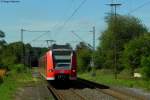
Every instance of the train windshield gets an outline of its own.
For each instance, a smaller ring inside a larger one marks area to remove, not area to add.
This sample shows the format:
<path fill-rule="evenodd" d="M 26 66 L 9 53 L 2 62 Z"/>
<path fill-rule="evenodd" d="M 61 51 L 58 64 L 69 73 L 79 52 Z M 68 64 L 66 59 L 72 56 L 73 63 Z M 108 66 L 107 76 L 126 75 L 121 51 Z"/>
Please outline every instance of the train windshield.
<path fill-rule="evenodd" d="M 71 68 L 70 64 L 71 66 L 71 51 L 67 50 L 69 51 L 53 51 L 53 55 L 55 62 L 55 69 L 60 69 L 61 68 L 66 69 L 70 69 Z"/>

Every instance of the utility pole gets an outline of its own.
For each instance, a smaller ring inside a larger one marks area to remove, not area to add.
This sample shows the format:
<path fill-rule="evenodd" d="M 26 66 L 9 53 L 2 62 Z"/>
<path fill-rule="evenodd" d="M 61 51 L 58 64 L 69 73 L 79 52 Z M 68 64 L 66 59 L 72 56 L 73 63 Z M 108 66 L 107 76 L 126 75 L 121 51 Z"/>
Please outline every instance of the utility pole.
<path fill-rule="evenodd" d="M 95 25 L 93 28 L 93 32 L 92 30 L 93 34 L 93 51 L 95 51 Z"/>
<path fill-rule="evenodd" d="M 114 3 L 114 0 L 111 0 L 111 3 L 106 5 L 109 5 L 111 8 L 111 13 L 113 16 L 114 14 L 116 18 L 117 12 L 117 7 L 121 6 L 123 4 L 119 3 Z M 117 2 L 117 1 L 116 0 L 116 2 Z"/>
<path fill-rule="evenodd" d="M 92 71 L 92 76 L 96 76 L 95 70 L 93 69 L 95 69 L 94 58 L 95 46 L 95 27 L 94 25 L 92 31 L 89 31 L 93 33 L 93 50 L 91 63 Z"/>
<path fill-rule="evenodd" d="M 23 31 L 25 30 L 21 29 L 21 41 L 23 44 Z"/>
<path fill-rule="evenodd" d="M 114 0 L 111 0 L 111 2 L 112 3 L 108 4 L 111 8 L 111 15 L 114 15 L 110 17 L 114 17 L 113 18 L 115 24 L 113 25 L 115 25 L 114 30 L 114 38 L 115 36 L 114 43 L 114 69 L 115 79 L 117 79 L 117 68 L 118 70 L 117 65 L 117 44 L 116 35 L 115 35 L 117 31 L 116 25 L 117 19 L 117 7 L 121 6 L 123 4 L 119 3 L 114 3 Z M 117 1 L 116 0 L 116 2 L 117 2 Z"/>
<path fill-rule="evenodd" d="M 22 62 L 25 67 L 25 49 L 23 39 L 23 35 L 24 29 L 21 29 L 21 36 L 22 48 Z"/>

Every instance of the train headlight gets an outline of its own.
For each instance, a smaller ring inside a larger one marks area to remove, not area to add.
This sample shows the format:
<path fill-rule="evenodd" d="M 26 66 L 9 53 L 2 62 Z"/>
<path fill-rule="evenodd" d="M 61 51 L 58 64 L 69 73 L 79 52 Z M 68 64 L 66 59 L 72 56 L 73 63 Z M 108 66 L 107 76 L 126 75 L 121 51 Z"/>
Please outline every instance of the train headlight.
<path fill-rule="evenodd" d="M 47 71 L 52 72 L 53 72 L 53 69 L 50 69 Z"/>
<path fill-rule="evenodd" d="M 72 72 L 76 73 L 75 72 L 77 71 L 73 69 Z"/>

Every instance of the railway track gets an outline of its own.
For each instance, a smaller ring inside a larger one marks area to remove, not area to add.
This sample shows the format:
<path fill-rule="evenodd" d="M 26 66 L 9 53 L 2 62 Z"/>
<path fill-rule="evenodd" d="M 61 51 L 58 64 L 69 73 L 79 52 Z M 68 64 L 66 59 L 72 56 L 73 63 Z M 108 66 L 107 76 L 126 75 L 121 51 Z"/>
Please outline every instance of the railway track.
<path fill-rule="evenodd" d="M 52 93 L 54 95 L 55 99 L 60 100 L 86 100 L 86 98 L 82 96 L 82 95 L 78 93 L 72 88 L 67 88 L 69 89 L 65 88 L 59 87 L 59 89 L 55 87 L 52 85 L 54 83 L 49 83 L 48 88 Z"/>
<path fill-rule="evenodd" d="M 127 93 L 123 91 L 103 85 L 99 84 L 93 82 L 78 78 L 78 80 L 76 81 L 63 81 L 49 82 L 48 89 L 49 87 L 49 89 L 55 97 L 55 99 L 60 100 L 147 100 L 147 99 L 141 96 L 139 96 Z"/>
<path fill-rule="evenodd" d="M 140 95 L 133 94 L 135 93 L 130 93 L 126 91 L 121 90 L 117 88 L 111 87 L 104 85 L 92 82 L 87 80 L 81 79 L 80 78 L 77 80 L 84 84 L 88 86 L 90 86 L 96 89 L 96 90 L 104 93 L 112 96 L 120 100 L 149 100 L 145 97 Z"/>

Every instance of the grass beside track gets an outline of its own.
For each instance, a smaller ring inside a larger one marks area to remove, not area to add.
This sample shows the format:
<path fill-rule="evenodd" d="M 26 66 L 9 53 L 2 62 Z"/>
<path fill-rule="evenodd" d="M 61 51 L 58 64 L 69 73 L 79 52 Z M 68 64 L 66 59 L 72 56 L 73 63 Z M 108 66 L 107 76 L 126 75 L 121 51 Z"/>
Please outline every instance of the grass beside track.
<path fill-rule="evenodd" d="M 80 73 L 78 77 L 92 81 L 99 83 L 108 85 L 113 86 L 117 86 L 135 88 L 139 88 L 143 89 L 147 91 L 150 91 L 150 87 L 149 83 L 150 85 L 150 80 L 148 81 L 146 81 L 142 79 L 133 79 L 127 78 L 127 76 L 123 74 L 118 75 L 118 77 L 119 78 L 115 79 L 113 74 L 112 73 L 108 71 L 108 72 L 106 71 L 104 72 L 100 70 L 97 70 L 96 72 L 96 76 L 92 76 L 91 73 L 92 72 Z"/>
<path fill-rule="evenodd" d="M 13 100 L 15 91 L 18 90 L 16 89 L 25 85 L 25 84 L 30 82 L 34 80 L 33 79 L 31 73 L 31 72 L 22 73 L 10 72 L 8 75 L 8 76 L 3 77 L 3 81 L 4 82 L 0 83 L 0 100 Z"/>

